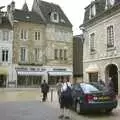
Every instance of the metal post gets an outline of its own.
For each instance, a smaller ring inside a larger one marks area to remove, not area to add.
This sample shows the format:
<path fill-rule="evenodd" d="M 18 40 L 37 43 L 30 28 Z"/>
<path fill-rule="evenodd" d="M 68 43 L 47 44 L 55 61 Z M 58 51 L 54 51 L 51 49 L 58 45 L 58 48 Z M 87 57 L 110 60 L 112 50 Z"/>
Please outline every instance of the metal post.
<path fill-rule="evenodd" d="M 53 100 L 53 88 L 51 88 L 51 103 Z"/>

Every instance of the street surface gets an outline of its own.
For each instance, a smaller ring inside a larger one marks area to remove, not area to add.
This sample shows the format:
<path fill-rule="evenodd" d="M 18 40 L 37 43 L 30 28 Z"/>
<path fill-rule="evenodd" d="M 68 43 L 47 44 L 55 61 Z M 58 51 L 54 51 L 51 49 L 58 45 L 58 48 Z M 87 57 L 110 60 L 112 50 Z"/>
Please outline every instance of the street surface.
<path fill-rule="evenodd" d="M 40 90 L 31 90 L 27 91 L 0 91 L 0 120 L 60 120 L 58 119 L 59 113 L 59 105 L 57 100 L 57 96 L 56 92 L 53 92 L 53 97 L 51 100 L 51 93 L 48 94 L 48 100 L 45 102 L 41 102 L 41 97 Z M 107 120 L 105 119 L 114 120 L 119 120 L 120 116 L 120 110 L 118 106 L 118 108 L 114 110 L 111 114 L 99 114 L 95 113 L 82 115 L 76 115 L 78 114 L 72 111 L 71 112 L 72 120 Z M 51 101 L 52 99 L 52 103 Z"/>

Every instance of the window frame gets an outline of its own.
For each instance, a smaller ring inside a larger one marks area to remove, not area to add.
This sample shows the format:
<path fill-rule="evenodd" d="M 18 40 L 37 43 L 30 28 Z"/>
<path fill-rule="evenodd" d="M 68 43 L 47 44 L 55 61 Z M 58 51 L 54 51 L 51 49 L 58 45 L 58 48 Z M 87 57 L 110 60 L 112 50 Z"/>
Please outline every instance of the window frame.
<path fill-rule="evenodd" d="M 41 35 L 39 31 L 36 31 L 34 34 L 34 40 L 40 40 Z"/>
<path fill-rule="evenodd" d="M 25 62 L 26 60 L 26 51 L 27 51 L 26 47 L 20 47 L 20 60 L 21 62 Z"/>
<path fill-rule="evenodd" d="M 109 25 L 107 28 L 107 46 L 108 50 L 109 48 L 113 48 L 114 46 L 114 29 L 113 25 Z"/>
<path fill-rule="evenodd" d="M 9 39 L 9 31 L 5 30 L 3 30 L 3 41 L 8 41 Z"/>
<path fill-rule="evenodd" d="M 38 62 L 40 57 L 40 48 L 34 48 L 34 58 L 35 62 Z"/>
<path fill-rule="evenodd" d="M 54 49 L 54 59 L 57 60 L 58 60 L 58 49 Z"/>
<path fill-rule="evenodd" d="M 8 62 L 9 58 L 9 53 L 8 49 L 2 49 L 2 62 Z"/>
<path fill-rule="evenodd" d="M 24 29 L 21 29 L 20 32 L 20 39 L 22 40 L 26 40 L 24 41 L 28 40 L 28 30 Z"/>
<path fill-rule="evenodd" d="M 90 34 L 90 52 L 95 52 L 95 33 L 94 32 Z"/>

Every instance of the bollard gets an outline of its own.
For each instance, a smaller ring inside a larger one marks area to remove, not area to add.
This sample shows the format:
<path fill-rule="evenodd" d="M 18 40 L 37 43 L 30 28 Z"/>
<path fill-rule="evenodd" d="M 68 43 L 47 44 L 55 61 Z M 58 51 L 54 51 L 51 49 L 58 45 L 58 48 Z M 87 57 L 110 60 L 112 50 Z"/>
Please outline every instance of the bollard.
<path fill-rule="evenodd" d="M 51 103 L 53 100 L 53 88 L 51 88 Z"/>

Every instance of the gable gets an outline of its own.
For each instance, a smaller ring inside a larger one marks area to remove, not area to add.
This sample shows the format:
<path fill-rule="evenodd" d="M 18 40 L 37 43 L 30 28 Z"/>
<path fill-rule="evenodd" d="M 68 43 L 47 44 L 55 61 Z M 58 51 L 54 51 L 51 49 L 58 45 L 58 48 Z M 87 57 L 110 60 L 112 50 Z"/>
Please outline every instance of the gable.
<path fill-rule="evenodd" d="M 46 2 L 41 0 L 37 1 L 35 0 L 33 4 L 33 5 L 32 11 L 35 12 L 36 12 L 34 7 L 36 7 L 34 4 L 36 4 L 38 8 L 41 8 L 38 10 L 42 10 L 40 11 L 36 11 L 38 12 L 42 12 L 42 14 L 44 17 L 46 21 L 46 23 L 55 24 L 57 24 L 67 26 L 72 27 L 72 25 L 64 13 L 60 7 L 60 6 L 57 5 L 52 3 Z M 57 22 L 52 21 L 51 18 L 52 13 L 54 13 L 55 11 L 58 15 L 59 21 Z"/>

